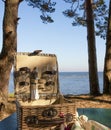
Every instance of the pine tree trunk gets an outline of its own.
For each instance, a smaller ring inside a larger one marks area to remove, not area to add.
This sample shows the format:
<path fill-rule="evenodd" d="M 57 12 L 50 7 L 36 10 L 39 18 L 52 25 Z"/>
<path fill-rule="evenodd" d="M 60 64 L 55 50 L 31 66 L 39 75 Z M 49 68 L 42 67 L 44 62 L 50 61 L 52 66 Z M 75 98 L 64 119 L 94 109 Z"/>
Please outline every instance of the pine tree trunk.
<path fill-rule="evenodd" d="M 97 66 L 96 50 L 95 43 L 95 34 L 94 25 L 93 12 L 92 7 L 91 0 L 86 0 L 86 9 L 87 25 L 87 32 L 88 48 L 88 54 L 89 70 L 89 74 L 90 90 L 90 94 L 93 95 L 98 95 L 100 94 L 99 85 L 98 79 Z"/>
<path fill-rule="evenodd" d="M 5 10 L 4 10 L 3 27 L 3 41 L 2 50 L 0 56 L 0 94 L 2 97 L 3 101 L 7 101 L 8 93 L 8 86 L 9 82 L 10 74 L 14 59 L 14 55 L 17 49 L 17 29 L 18 13 L 18 8 L 20 1 L 21 0 L 7 0 L 4 2 L 5 6 L 4 4 Z"/>
<path fill-rule="evenodd" d="M 104 80 L 103 78 L 104 81 L 103 86 L 104 84 L 103 89 L 103 93 L 106 94 L 111 94 L 111 0 L 110 0 L 109 7 L 109 12 L 108 27 L 107 33 L 106 46 L 106 52 L 105 56 L 104 69 Z"/>

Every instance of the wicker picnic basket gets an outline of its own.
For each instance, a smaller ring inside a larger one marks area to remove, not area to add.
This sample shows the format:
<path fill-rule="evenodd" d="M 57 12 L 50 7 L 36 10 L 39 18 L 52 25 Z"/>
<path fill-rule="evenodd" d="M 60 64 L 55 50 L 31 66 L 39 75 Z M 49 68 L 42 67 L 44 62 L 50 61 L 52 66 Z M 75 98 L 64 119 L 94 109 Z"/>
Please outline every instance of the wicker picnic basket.
<path fill-rule="evenodd" d="M 61 104 L 46 106 L 48 105 L 44 106 L 21 106 L 18 101 L 17 104 L 17 120 L 18 130 L 46 130 L 55 129 L 56 127 L 57 126 L 64 122 L 66 120 L 67 123 L 70 123 L 74 121 L 74 117 L 76 113 L 76 112 L 74 104 L 65 104 L 59 105 Z"/>
<path fill-rule="evenodd" d="M 32 53 L 17 53 L 15 57 L 14 75 L 15 93 L 16 98 L 17 116 L 17 122 L 18 130 L 51 130 L 49 129 L 55 130 L 58 125 L 65 122 L 69 123 L 73 122 L 76 111 L 74 103 L 66 103 L 64 102 L 64 98 L 61 94 L 59 88 L 59 83 L 58 66 L 57 59 L 56 55 L 52 54 L 49 54 L 39 53 L 39 51 L 35 51 Z"/>

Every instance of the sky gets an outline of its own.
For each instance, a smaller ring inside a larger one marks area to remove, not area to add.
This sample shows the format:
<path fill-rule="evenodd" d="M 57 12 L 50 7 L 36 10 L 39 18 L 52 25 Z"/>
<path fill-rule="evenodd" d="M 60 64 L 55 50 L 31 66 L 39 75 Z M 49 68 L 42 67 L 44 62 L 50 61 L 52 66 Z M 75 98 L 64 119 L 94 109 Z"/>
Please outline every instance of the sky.
<path fill-rule="evenodd" d="M 77 26 L 78 27 L 73 27 L 71 23 L 72 23 L 72 20 L 63 16 L 62 11 L 63 11 L 68 8 L 68 7 L 63 0 L 60 0 L 56 5 L 56 9 L 55 13 L 51 14 L 52 18 L 54 19 L 54 23 L 45 24 L 41 21 L 40 16 L 41 12 L 37 9 L 28 6 L 26 2 L 25 1 L 20 4 L 19 8 L 18 17 L 20 17 L 20 19 L 18 23 L 17 32 L 18 36 L 17 37 L 17 51 L 20 52 L 32 52 L 39 49 L 43 51 L 45 53 L 49 53 L 56 54 L 57 56 L 59 67 L 59 71 L 74 72 L 81 72 L 88 71 L 88 59 L 87 38 L 87 31 L 85 27 Z M 103 71 L 104 66 L 105 48 L 105 40 L 101 39 L 98 37 L 96 37 L 96 45 L 97 57 L 98 71 Z M 4 3 L 0 0 L 0 50 L 2 47 L 2 25 L 4 10 Z"/>

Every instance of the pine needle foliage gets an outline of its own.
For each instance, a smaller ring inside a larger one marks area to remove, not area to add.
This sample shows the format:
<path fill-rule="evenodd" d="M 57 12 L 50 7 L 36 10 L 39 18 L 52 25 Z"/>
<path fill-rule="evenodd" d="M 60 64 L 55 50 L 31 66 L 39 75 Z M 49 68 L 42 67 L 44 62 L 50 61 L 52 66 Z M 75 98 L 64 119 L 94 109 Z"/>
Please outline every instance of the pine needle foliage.
<path fill-rule="evenodd" d="M 41 13 L 40 18 L 42 19 L 43 23 L 53 23 L 54 21 L 50 15 L 48 15 L 54 12 L 55 12 L 55 8 L 54 8 L 56 4 L 56 2 L 52 2 L 51 0 L 24 0 L 29 4 L 27 5 L 34 7 L 32 8 L 37 8 L 41 11 L 42 15 Z"/>
<path fill-rule="evenodd" d="M 105 4 L 105 0 L 91 0 L 92 5 L 93 9 L 93 15 L 94 19 L 95 31 L 96 36 L 99 36 L 104 39 L 106 38 L 107 27 L 108 21 L 108 8 L 106 2 Z M 84 26 L 88 25 L 85 23 L 87 23 L 86 16 L 86 6 L 85 2 L 87 1 L 84 0 L 62 0 L 64 1 L 68 4 L 70 4 L 70 8 L 69 8 L 64 11 L 63 12 L 64 16 L 68 17 L 69 18 L 73 19 L 72 25 L 75 26 L 80 26 L 80 25 Z"/>

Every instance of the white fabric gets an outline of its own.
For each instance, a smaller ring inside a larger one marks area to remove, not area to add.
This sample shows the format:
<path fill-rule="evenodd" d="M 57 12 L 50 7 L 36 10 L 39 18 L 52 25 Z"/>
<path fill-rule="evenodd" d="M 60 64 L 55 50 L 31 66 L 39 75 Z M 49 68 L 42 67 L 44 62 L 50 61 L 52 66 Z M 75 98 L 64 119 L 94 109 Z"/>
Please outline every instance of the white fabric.
<path fill-rule="evenodd" d="M 38 89 L 34 89 L 32 90 L 31 91 L 31 99 L 33 100 L 37 99 L 35 100 L 39 99 L 39 94 Z"/>
<path fill-rule="evenodd" d="M 39 99 L 39 93 L 37 88 L 35 91 L 35 98 L 36 100 Z"/>

